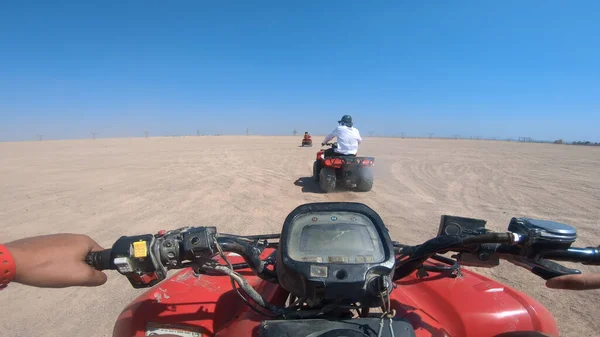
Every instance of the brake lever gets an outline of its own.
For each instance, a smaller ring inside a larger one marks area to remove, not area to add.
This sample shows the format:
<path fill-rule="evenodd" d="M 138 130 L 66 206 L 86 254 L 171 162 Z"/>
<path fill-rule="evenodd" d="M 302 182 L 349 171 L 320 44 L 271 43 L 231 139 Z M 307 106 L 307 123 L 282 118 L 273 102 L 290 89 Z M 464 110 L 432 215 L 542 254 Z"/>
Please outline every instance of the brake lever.
<path fill-rule="evenodd" d="M 571 269 L 550 260 L 542 259 L 534 260 L 521 256 L 511 256 L 509 257 L 504 257 L 504 259 L 511 263 L 527 269 L 544 280 L 548 280 L 555 277 L 566 275 L 581 274 L 581 271 L 577 269 Z"/>

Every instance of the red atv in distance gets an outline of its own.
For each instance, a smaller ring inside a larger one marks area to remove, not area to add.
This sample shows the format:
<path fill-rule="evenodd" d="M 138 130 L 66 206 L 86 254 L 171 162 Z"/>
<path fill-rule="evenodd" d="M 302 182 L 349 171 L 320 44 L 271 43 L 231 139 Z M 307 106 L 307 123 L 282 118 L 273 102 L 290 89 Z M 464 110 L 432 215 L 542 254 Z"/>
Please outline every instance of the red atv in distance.
<path fill-rule="evenodd" d="M 312 139 L 308 132 L 305 132 L 304 136 L 302 140 L 302 147 L 312 147 Z"/>
<path fill-rule="evenodd" d="M 338 155 L 330 157 L 325 156 L 325 150 L 321 149 L 317 154 L 316 159 L 313 165 L 313 179 L 318 182 L 321 190 L 327 193 L 335 191 L 336 187 L 341 185 L 347 188 L 353 188 L 362 192 L 371 191 L 373 184 L 373 175 L 372 168 L 374 165 L 374 157 L 359 157 L 351 155 Z M 334 149 L 337 148 L 337 143 L 327 143 L 326 145 Z"/>

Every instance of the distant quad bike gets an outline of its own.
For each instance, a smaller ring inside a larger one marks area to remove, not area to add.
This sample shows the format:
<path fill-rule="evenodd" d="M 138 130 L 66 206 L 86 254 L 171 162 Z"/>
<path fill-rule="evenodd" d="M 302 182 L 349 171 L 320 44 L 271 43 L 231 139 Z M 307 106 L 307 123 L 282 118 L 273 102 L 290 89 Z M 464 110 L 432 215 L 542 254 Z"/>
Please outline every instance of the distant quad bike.
<path fill-rule="evenodd" d="M 335 191 L 336 187 L 341 186 L 363 192 L 370 191 L 373 185 L 373 175 L 372 168 L 374 165 L 374 157 L 368 157 L 346 156 L 342 155 L 330 157 L 325 157 L 325 150 L 321 149 L 317 154 L 316 159 L 313 165 L 313 179 L 318 182 L 321 190 L 327 193 Z M 337 143 L 326 143 L 333 148 L 337 148 Z"/>
<path fill-rule="evenodd" d="M 302 143 L 302 147 L 312 147 L 312 139 L 304 139 L 303 137 Z"/>

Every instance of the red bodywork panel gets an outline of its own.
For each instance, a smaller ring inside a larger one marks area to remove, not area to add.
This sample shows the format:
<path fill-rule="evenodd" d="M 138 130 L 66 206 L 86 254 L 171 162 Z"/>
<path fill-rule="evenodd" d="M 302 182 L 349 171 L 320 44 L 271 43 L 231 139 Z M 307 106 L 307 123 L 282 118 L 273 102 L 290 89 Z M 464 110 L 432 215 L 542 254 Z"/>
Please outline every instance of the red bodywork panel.
<path fill-rule="evenodd" d="M 474 337 L 495 336 L 509 337 L 508 332 L 527 331 L 537 331 L 552 336 L 558 336 L 558 330 L 554 319 L 547 309 L 533 299 L 520 292 L 462 268 L 462 276 L 454 278 L 442 277 L 434 273 L 424 279 L 418 279 L 415 274 L 396 282 L 397 287 L 392 293 L 391 300 L 398 317 L 403 317 L 412 324 L 417 336 L 439 337 L 454 336 Z M 261 321 L 269 318 L 256 313 L 246 306 L 233 291 L 228 276 L 205 276 L 195 277 L 190 269 L 184 269 L 144 293 L 127 306 L 116 321 L 113 337 L 143 337 L 148 323 L 185 326 L 197 329 L 205 336 L 258 336 L 258 327 Z M 268 301 L 283 306 L 288 293 L 278 286 L 259 279 L 249 269 L 239 271 Z M 232 263 L 244 262 L 238 257 L 229 257 Z M 272 251 L 267 249 L 261 257 L 266 258 Z"/>
<path fill-rule="evenodd" d="M 316 159 L 318 161 L 322 160 L 324 157 L 324 153 L 325 151 L 323 150 L 321 150 L 317 152 Z"/>
<path fill-rule="evenodd" d="M 333 157 L 331 158 L 327 158 L 323 160 L 323 166 L 326 167 L 336 168 L 341 168 L 344 164 L 344 160 L 340 158 Z"/>
<path fill-rule="evenodd" d="M 323 167 L 329 167 L 337 169 L 341 168 L 342 166 L 346 164 L 346 160 L 342 158 L 338 157 L 328 157 L 323 159 L 321 156 L 324 154 L 324 151 L 319 151 L 317 154 L 317 161 L 321 161 Z M 351 164 L 363 166 L 374 166 L 374 160 L 370 158 L 359 157 L 354 159 L 360 159 L 360 162 L 349 163 Z"/>

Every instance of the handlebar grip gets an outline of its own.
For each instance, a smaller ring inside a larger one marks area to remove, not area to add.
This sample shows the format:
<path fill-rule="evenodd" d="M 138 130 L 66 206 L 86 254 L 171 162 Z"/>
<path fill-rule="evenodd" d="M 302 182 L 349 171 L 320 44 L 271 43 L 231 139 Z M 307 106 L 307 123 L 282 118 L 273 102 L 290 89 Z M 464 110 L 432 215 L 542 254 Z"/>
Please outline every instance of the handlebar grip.
<path fill-rule="evenodd" d="M 549 260 L 541 259 L 534 264 L 531 270 L 531 272 L 545 280 L 560 276 L 574 274 L 581 274 L 580 270 L 568 268 L 564 266 Z"/>
<path fill-rule="evenodd" d="M 106 249 L 106 250 L 91 252 L 85 257 L 85 262 L 93 268 L 100 271 L 105 270 L 114 269 L 112 268 L 111 253 L 111 249 Z"/>

